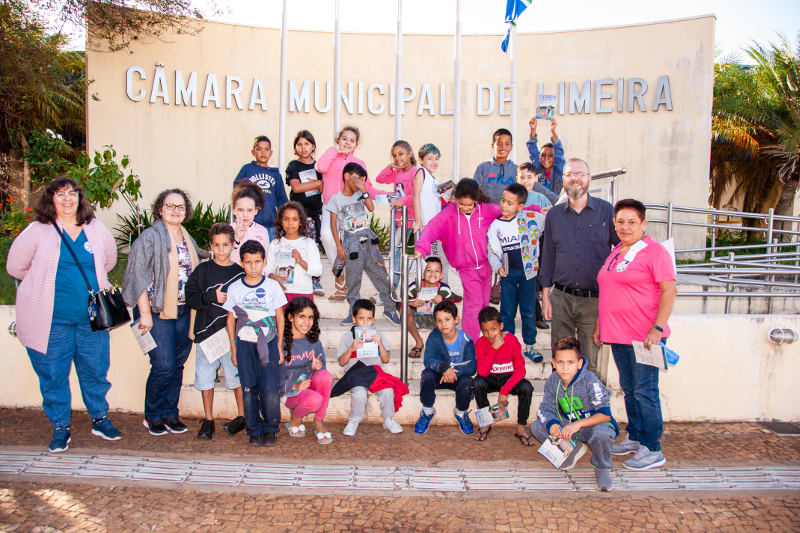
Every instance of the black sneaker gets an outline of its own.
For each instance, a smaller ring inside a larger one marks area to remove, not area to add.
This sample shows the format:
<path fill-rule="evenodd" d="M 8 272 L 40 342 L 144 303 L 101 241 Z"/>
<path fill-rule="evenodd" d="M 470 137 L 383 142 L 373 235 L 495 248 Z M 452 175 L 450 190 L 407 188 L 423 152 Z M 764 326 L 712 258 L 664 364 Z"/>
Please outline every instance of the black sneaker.
<path fill-rule="evenodd" d="M 244 416 L 238 416 L 237 417 L 221 426 L 228 435 L 232 436 L 245 429 L 246 426 Z"/>
<path fill-rule="evenodd" d="M 263 446 L 276 446 L 278 442 L 277 441 L 277 432 L 268 432 L 263 435 Z"/>
<path fill-rule="evenodd" d="M 264 442 L 264 434 L 251 436 L 250 435 L 248 444 L 251 446 L 262 446 Z"/>
<path fill-rule="evenodd" d="M 180 421 L 178 417 L 173 417 L 162 420 L 164 424 L 171 433 L 178 434 L 184 433 L 188 431 L 188 427 Z"/>
<path fill-rule="evenodd" d="M 535 323 L 536 323 L 537 329 L 543 330 L 547 330 L 551 328 L 550 327 L 548 323 L 542 319 L 537 319 Z"/>
<path fill-rule="evenodd" d="M 455 303 L 459 303 L 463 301 L 463 297 L 454 293 L 452 294 L 452 298 Z"/>
<path fill-rule="evenodd" d="M 162 420 L 152 421 L 144 420 L 143 424 L 148 430 L 151 435 L 157 436 L 161 436 L 165 435 L 169 433 L 168 429 Z"/>
<path fill-rule="evenodd" d="M 213 420 L 203 419 L 201 426 L 197 436 L 198 439 L 211 440 L 215 432 L 215 424 Z"/>

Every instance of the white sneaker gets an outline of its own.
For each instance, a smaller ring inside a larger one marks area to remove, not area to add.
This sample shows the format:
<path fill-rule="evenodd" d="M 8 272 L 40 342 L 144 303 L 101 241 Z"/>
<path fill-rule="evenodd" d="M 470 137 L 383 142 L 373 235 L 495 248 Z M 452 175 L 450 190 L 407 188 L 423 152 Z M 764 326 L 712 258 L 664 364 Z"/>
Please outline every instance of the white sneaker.
<path fill-rule="evenodd" d="M 630 440 L 627 434 L 624 439 L 620 443 L 612 445 L 611 454 L 614 455 L 625 455 L 631 453 L 635 453 L 639 451 L 642 446 L 639 442 Z"/>
<path fill-rule="evenodd" d="M 392 418 L 384 420 L 383 427 L 389 431 L 393 434 L 403 433 L 403 428 Z"/>
<path fill-rule="evenodd" d="M 346 436 L 355 436 L 359 423 L 355 422 L 348 422 L 348 423 L 342 433 Z"/>
<path fill-rule="evenodd" d="M 372 297 L 375 301 L 376 306 L 379 306 L 383 304 L 380 294 L 377 294 Z"/>

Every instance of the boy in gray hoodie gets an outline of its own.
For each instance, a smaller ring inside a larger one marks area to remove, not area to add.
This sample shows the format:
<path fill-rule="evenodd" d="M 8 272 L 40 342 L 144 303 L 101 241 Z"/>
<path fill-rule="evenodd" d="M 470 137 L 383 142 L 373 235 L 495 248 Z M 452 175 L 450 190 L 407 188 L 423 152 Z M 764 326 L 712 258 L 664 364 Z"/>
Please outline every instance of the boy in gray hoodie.
<path fill-rule="evenodd" d="M 580 342 L 574 337 L 565 337 L 556 342 L 553 352 L 553 372 L 546 382 L 544 394 L 538 412 L 538 418 L 531 426 L 531 433 L 541 444 L 550 437 L 575 441 L 575 447 L 560 468 L 566 470 L 573 468 L 589 447 L 593 453 L 590 463 L 594 467 L 597 489 L 603 491 L 610 491 L 613 485 L 610 474 L 611 463 L 611 448 L 620 430 L 610 412 L 610 393 L 595 375 L 583 367 L 588 364 L 581 354 Z"/>
<path fill-rule="evenodd" d="M 479 184 L 481 189 L 495 204 L 499 205 L 505 188 L 512 183 L 516 183 L 517 165 L 508 159 L 513 147 L 512 133 L 504 127 L 494 132 L 491 146 L 494 156 L 492 160 L 481 163 L 477 167 L 473 177 Z M 533 191 L 544 194 L 554 206 L 558 200 L 558 195 L 547 189 L 538 182 L 534 186 Z"/>

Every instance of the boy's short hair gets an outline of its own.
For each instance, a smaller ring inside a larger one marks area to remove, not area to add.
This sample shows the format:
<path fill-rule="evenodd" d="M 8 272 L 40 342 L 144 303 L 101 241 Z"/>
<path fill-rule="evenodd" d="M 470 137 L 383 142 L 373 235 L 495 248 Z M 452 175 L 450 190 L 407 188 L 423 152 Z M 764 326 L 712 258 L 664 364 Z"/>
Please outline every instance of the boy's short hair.
<path fill-rule="evenodd" d="M 638 213 L 641 222 L 646 220 L 646 207 L 641 201 L 633 199 L 623 199 L 618 201 L 615 205 L 614 212 L 616 216 L 620 210 L 625 209 L 631 209 Z"/>
<path fill-rule="evenodd" d="M 536 174 L 536 169 L 532 162 L 524 162 L 519 165 L 517 171 L 517 176 L 519 176 L 522 171 L 528 171 L 534 174 Z"/>
<path fill-rule="evenodd" d="M 553 348 L 553 358 L 560 351 L 575 351 L 579 359 L 582 357 L 582 354 L 580 342 L 576 337 L 572 336 L 568 336 L 560 339 L 556 342 Z"/>
<path fill-rule="evenodd" d="M 265 259 L 265 250 L 263 246 L 258 241 L 254 240 L 249 240 L 242 244 L 239 250 L 240 257 L 243 261 L 245 254 L 256 254 L 260 255 L 262 259 Z"/>
<path fill-rule="evenodd" d="M 444 300 L 435 305 L 433 312 L 433 316 L 440 312 L 445 312 L 450 314 L 455 320 L 458 316 L 458 309 L 456 305 L 450 301 Z"/>
<path fill-rule="evenodd" d="M 552 142 L 550 142 L 543 144 L 541 147 L 541 149 L 548 148 L 554 148 L 554 146 Z"/>
<path fill-rule="evenodd" d="M 371 301 L 367 299 L 358 299 L 354 304 L 352 314 L 355 318 L 360 310 L 366 310 L 370 312 L 374 318 L 376 309 L 375 304 Z"/>
<path fill-rule="evenodd" d="M 433 154 L 441 156 L 440 150 L 436 146 L 431 143 L 427 143 L 420 148 L 418 152 L 419 159 L 422 160 L 426 155 Z"/>
<path fill-rule="evenodd" d="M 513 144 L 513 137 L 511 133 L 508 129 L 504 128 L 500 128 L 494 132 L 492 139 L 493 144 L 498 141 L 497 140 L 499 136 L 504 135 L 508 135 L 511 139 Z"/>
<path fill-rule="evenodd" d="M 209 229 L 209 242 L 212 241 L 214 236 L 221 235 L 227 235 L 232 243 L 235 241 L 235 233 L 234 229 L 230 224 L 224 223 L 216 223 Z"/>
<path fill-rule="evenodd" d="M 440 258 L 436 256 L 429 256 L 425 258 L 426 265 L 428 263 L 438 263 L 441 268 L 442 266 L 442 262 Z"/>
<path fill-rule="evenodd" d="M 486 306 L 479 312 L 478 316 L 479 324 L 495 321 L 499 323 L 502 323 L 499 310 L 492 306 Z"/>
<path fill-rule="evenodd" d="M 344 166 L 343 171 L 342 178 L 344 182 L 344 174 L 354 174 L 358 176 L 363 178 L 367 178 L 367 173 L 366 169 L 359 164 L 354 162 L 350 162 Z"/>
<path fill-rule="evenodd" d="M 270 144 L 270 150 L 271 148 L 271 142 L 269 138 L 267 136 L 263 135 L 258 135 L 260 136 L 255 137 L 253 144 L 253 148 L 254 150 L 257 146 L 259 142 L 266 142 Z"/>
<path fill-rule="evenodd" d="M 505 190 L 515 195 L 517 198 L 517 202 L 524 205 L 527 201 L 528 196 L 528 192 L 526 188 L 522 184 L 518 183 L 513 183 L 508 185 Z"/>

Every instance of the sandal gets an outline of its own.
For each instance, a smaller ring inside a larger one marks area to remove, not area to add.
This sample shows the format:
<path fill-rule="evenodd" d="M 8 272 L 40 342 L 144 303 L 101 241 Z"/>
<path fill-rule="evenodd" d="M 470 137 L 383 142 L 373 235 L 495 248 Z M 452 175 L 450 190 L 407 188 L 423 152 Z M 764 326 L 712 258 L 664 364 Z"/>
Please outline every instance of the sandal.
<path fill-rule="evenodd" d="M 514 437 L 516 437 L 520 441 L 522 445 L 527 447 L 532 445 L 530 441 L 530 439 L 533 437 L 529 437 L 525 435 L 515 434 Z"/>
<path fill-rule="evenodd" d="M 332 441 L 331 433 L 329 432 L 322 433 L 320 432 L 315 432 L 316 435 L 318 440 L 319 444 L 324 445 L 330 444 Z"/>
<path fill-rule="evenodd" d="M 327 298 L 331 301 L 345 301 L 347 292 L 346 282 L 341 284 L 335 279 L 335 292 Z"/>
<path fill-rule="evenodd" d="M 421 347 L 415 347 L 409 352 L 408 357 L 411 358 L 420 358 L 421 356 L 422 350 L 425 346 Z"/>
<path fill-rule="evenodd" d="M 487 431 L 483 432 L 481 431 L 478 436 L 474 437 L 475 440 L 481 442 L 485 441 L 487 438 L 493 427 L 489 426 L 487 430 Z"/>
<path fill-rule="evenodd" d="M 490 304 L 496 305 L 500 305 L 501 303 L 501 299 L 498 297 L 491 297 L 490 300 Z"/>
<path fill-rule="evenodd" d="M 305 437 L 305 427 L 302 423 L 298 426 L 291 426 L 288 421 L 285 425 L 289 431 L 289 436 L 294 437 Z"/>

